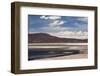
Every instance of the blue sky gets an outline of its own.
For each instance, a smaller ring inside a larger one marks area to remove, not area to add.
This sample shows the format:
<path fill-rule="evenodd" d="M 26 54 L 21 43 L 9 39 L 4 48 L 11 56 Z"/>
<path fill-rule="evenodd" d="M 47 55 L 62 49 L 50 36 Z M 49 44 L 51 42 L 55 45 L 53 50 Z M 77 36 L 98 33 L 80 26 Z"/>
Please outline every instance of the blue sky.
<path fill-rule="evenodd" d="M 83 17 L 69 16 L 63 16 L 49 15 L 28 15 L 28 32 L 31 33 L 48 33 L 52 35 L 66 38 L 87 38 L 88 26 L 88 17 Z"/>

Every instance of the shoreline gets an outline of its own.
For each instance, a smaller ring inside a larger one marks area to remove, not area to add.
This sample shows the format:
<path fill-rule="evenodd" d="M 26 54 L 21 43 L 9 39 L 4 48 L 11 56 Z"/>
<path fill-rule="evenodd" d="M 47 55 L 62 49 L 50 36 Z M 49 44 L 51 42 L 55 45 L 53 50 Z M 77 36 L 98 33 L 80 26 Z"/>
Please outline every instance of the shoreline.
<path fill-rule="evenodd" d="M 88 54 L 76 54 L 74 55 L 65 56 L 55 57 L 50 58 L 38 59 L 39 60 L 59 60 L 62 59 L 60 60 L 64 59 L 62 60 L 69 59 L 84 59 L 88 58 Z"/>

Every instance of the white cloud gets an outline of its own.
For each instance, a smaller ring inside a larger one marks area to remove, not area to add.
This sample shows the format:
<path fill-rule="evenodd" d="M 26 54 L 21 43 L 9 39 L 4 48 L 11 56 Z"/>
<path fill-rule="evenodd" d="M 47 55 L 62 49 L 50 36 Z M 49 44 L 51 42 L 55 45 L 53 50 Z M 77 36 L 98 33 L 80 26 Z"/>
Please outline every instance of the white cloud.
<path fill-rule="evenodd" d="M 40 29 L 47 31 L 52 32 L 56 31 L 54 32 L 58 31 L 62 31 L 70 29 L 69 28 L 58 26 L 60 27 L 43 27 Z"/>
<path fill-rule="evenodd" d="M 88 37 L 88 32 L 76 31 L 78 32 L 68 31 L 62 31 L 58 32 L 48 33 L 54 36 L 56 36 L 62 38 L 72 38 L 83 39 L 87 39 Z"/>
<path fill-rule="evenodd" d="M 55 19 L 61 19 L 61 16 L 49 16 L 49 19 L 57 20 Z"/>
<path fill-rule="evenodd" d="M 78 18 L 77 20 L 81 21 L 86 22 L 88 21 L 88 17 L 83 17 L 85 18 Z"/>
<path fill-rule="evenodd" d="M 49 16 L 43 15 L 45 16 L 40 16 L 41 20 L 42 19 L 48 20 L 49 19 L 48 23 L 48 27 L 51 27 L 56 28 L 54 27 L 58 28 L 66 22 L 62 20 L 61 21 L 61 16 Z"/>
<path fill-rule="evenodd" d="M 64 21 L 58 20 L 54 20 L 53 22 L 48 25 L 52 27 L 53 27 L 57 26 L 56 27 L 60 25 L 63 25 L 64 23 Z"/>
<path fill-rule="evenodd" d="M 43 15 L 45 16 L 40 16 L 41 19 L 45 19 L 45 20 L 49 19 L 54 20 L 61 19 L 61 16 L 47 16 Z"/>
<path fill-rule="evenodd" d="M 41 19 L 46 19 L 44 20 L 50 19 L 48 17 L 44 16 L 40 16 Z"/>

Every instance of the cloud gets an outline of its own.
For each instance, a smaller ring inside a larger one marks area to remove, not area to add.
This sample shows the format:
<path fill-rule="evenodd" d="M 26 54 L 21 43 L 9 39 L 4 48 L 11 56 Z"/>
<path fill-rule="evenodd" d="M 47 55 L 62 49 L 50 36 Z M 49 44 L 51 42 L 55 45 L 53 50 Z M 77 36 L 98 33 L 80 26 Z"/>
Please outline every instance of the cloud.
<path fill-rule="evenodd" d="M 56 36 L 62 38 L 70 38 L 83 39 L 87 39 L 88 37 L 88 32 L 76 31 L 77 32 L 69 31 L 59 31 L 61 32 L 56 32 L 50 33 L 52 32 L 48 33 L 54 36 Z"/>
<path fill-rule="evenodd" d="M 59 26 L 60 27 L 43 27 L 39 29 L 42 30 L 46 32 L 56 32 L 68 30 L 68 28 Z"/>
<path fill-rule="evenodd" d="M 48 27 L 56 27 L 56 28 L 64 24 L 66 22 L 62 20 L 61 21 L 61 16 L 48 16 L 42 15 L 44 16 L 40 16 L 40 18 L 46 20 L 50 20 L 46 22 L 48 22 Z"/>
<path fill-rule="evenodd" d="M 43 15 L 45 16 L 40 16 L 40 19 L 45 19 L 45 20 L 49 19 L 54 20 L 61 19 L 61 16 L 47 16 Z"/>
<path fill-rule="evenodd" d="M 40 16 L 40 19 L 45 19 L 46 18 L 47 20 L 46 16 Z"/>
<path fill-rule="evenodd" d="M 61 19 L 61 16 L 49 16 L 49 19 L 57 20 L 55 19 Z"/>
<path fill-rule="evenodd" d="M 55 20 L 47 25 L 49 25 L 49 26 L 54 27 L 57 26 L 55 27 L 59 27 L 59 26 L 64 24 L 65 22 L 61 20 Z"/>
<path fill-rule="evenodd" d="M 83 17 L 81 18 L 82 17 L 76 19 L 83 22 L 87 22 L 88 21 L 88 17 Z"/>

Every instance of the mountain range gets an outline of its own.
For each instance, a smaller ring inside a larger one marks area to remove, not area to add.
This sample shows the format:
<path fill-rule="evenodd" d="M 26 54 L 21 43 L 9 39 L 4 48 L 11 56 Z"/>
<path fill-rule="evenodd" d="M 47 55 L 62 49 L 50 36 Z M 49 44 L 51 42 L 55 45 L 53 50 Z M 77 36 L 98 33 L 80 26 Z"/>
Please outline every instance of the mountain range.
<path fill-rule="evenodd" d="M 33 34 L 28 34 L 28 43 L 87 43 L 88 41 L 88 39 L 82 39 L 68 38 L 62 38 L 50 35 L 51 34 L 43 33 L 31 33 Z"/>

